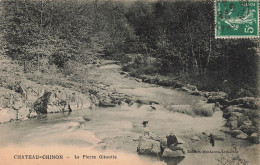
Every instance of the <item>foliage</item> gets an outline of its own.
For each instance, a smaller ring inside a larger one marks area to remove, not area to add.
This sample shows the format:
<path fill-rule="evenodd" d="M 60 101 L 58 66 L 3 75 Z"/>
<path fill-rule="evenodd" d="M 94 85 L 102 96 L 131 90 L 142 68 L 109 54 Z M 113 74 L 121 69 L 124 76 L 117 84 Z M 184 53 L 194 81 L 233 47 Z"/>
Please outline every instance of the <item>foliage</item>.
<path fill-rule="evenodd" d="M 13 59 L 32 61 L 43 59 L 48 59 L 49 64 L 54 64 L 63 70 L 66 69 L 67 63 L 72 60 L 84 64 L 91 63 L 100 55 L 122 61 L 124 63 L 128 62 L 128 54 L 143 54 L 145 59 L 140 59 L 136 58 L 135 64 L 129 64 L 130 69 L 138 74 L 157 74 L 182 77 L 186 81 L 192 81 L 195 85 L 199 85 L 201 89 L 218 90 L 223 90 L 232 95 L 236 95 L 236 92 L 242 88 L 250 91 L 245 93 L 251 93 L 255 96 L 258 92 L 254 90 L 258 87 L 257 81 L 258 79 L 257 74 L 259 58 L 256 51 L 260 41 L 247 39 L 227 40 L 214 39 L 214 1 L 197 1 L 187 0 L 183 1 L 179 0 L 173 1 L 164 0 L 152 1 L 138 1 L 130 2 L 110 1 L 54 0 L 2 0 L 1 7 L 2 16 L 0 20 L 0 28 L 3 33 L 1 48 Z M 154 58 L 153 62 L 149 62 L 148 58 Z M 223 84 L 224 81 L 228 83 Z"/>

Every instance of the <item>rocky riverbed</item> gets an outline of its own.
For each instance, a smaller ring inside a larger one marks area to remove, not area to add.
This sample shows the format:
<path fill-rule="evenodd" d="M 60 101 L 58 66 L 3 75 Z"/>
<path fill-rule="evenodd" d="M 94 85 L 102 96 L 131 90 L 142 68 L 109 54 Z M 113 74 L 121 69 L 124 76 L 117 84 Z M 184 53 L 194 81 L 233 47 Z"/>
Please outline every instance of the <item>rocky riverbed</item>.
<path fill-rule="evenodd" d="M 165 140 L 167 135 L 172 131 L 186 143 L 183 146 L 186 151 L 190 151 L 183 160 L 161 160 L 157 157 L 137 156 L 142 159 L 141 164 L 161 163 L 202 164 L 209 162 L 217 164 L 216 158 L 220 158 L 223 156 L 217 153 L 213 154 L 209 151 L 218 151 L 232 149 L 233 142 L 238 146 L 242 147 L 242 151 L 247 153 L 240 158 L 250 162 L 250 164 L 257 164 L 258 160 L 258 145 L 252 143 L 242 139 L 237 135 L 245 133 L 248 137 L 252 135 L 243 129 L 235 136 L 233 135 L 236 129 L 232 130 L 232 135 L 225 134 L 231 130 L 223 125 L 230 120 L 221 117 L 227 115 L 227 118 L 233 117 L 232 121 L 240 121 L 237 126 L 238 130 L 242 125 L 251 123 L 245 121 L 253 119 L 246 114 L 245 120 L 239 118 L 243 115 L 231 112 L 237 112 L 236 108 L 226 111 L 224 110 L 232 107 L 240 107 L 240 113 L 244 114 L 243 110 L 248 109 L 240 105 L 225 105 L 219 101 L 208 103 L 209 98 L 223 96 L 223 100 L 227 100 L 227 96 L 221 92 L 204 92 L 203 96 L 198 96 L 190 93 L 198 92 L 194 86 L 188 85 L 181 87 L 177 90 L 170 87 L 163 87 L 157 84 L 145 83 L 136 78 L 128 77 L 119 73 L 120 66 L 111 61 L 106 61 L 100 66 L 93 66 L 92 73 L 88 75 L 89 82 L 92 82 L 92 86 L 85 91 L 80 92 L 79 88 L 72 82 L 60 85 L 48 85 L 29 79 L 18 79 L 17 75 L 12 75 L 10 81 L 3 81 L 9 77 L 2 78 L 2 89 L 4 94 L 0 96 L 7 103 L 0 106 L 4 106 L 0 113 L 12 114 L 10 118 L 5 119 L 6 123 L 0 125 L 1 135 L 1 146 L 10 145 L 29 145 L 38 146 L 59 144 L 61 148 L 65 148 L 69 146 L 80 147 L 79 151 L 90 149 L 100 152 L 112 151 L 120 155 L 136 155 L 136 150 L 139 142 L 139 138 L 142 134 L 142 127 L 141 122 L 145 120 L 149 120 L 149 124 L 152 131 L 161 138 Z M 209 142 L 208 136 L 211 132 L 214 134 L 216 142 L 214 149 Z M 10 121 L 22 120 L 34 117 L 37 118 L 21 122 L 7 122 Z M 204 150 L 209 152 L 202 155 L 195 152 Z M 11 93 L 14 95 L 14 101 L 10 103 Z M 8 62 L 6 66 L 11 66 Z M 20 83 L 15 83 L 17 79 Z M 237 137 L 235 140 L 232 136 Z M 25 112 L 23 116 L 21 112 Z"/>

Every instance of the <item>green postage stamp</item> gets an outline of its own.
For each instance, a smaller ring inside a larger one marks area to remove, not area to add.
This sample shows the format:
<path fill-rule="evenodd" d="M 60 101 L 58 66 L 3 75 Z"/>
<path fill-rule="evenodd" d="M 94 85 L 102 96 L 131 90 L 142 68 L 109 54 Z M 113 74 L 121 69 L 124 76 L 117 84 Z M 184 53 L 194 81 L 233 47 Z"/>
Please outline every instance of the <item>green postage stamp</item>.
<path fill-rule="evenodd" d="M 257 0 L 215 0 L 215 37 L 218 38 L 254 38 L 259 37 L 259 1 Z"/>

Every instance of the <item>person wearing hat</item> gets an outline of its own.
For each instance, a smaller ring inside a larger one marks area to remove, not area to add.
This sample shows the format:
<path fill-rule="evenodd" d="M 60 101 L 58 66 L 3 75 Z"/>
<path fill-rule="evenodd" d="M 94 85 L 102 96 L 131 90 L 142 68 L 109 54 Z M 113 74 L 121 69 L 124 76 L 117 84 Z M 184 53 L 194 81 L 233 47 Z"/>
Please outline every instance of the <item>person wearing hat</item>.
<path fill-rule="evenodd" d="M 143 135 L 145 136 L 149 136 L 150 135 L 150 131 L 148 126 L 146 125 L 148 125 L 148 121 L 144 121 L 140 124 L 143 124 Z"/>
<path fill-rule="evenodd" d="M 151 131 L 150 130 L 148 126 L 148 121 L 144 121 L 140 124 L 143 124 L 143 133 L 144 137 L 146 137 L 153 140 L 160 141 L 160 138 Z"/>
<path fill-rule="evenodd" d="M 166 136 L 167 140 L 167 146 L 176 146 L 178 143 L 178 141 L 176 136 L 172 131 L 169 136 Z"/>
<path fill-rule="evenodd" d="M 183 148 L 177 145 L 180 144 L 184 143 L 180 138 L 180 142 L 178 139 L 176 135 L 172 132 L 171 132 L 169 136 L 166 136 L 167 140 L 167 147 L 171 149 L 173 151 L 177 150 L 181 150 L 183 153 L 184 155 L 185 153 L 185 152 Z"/>

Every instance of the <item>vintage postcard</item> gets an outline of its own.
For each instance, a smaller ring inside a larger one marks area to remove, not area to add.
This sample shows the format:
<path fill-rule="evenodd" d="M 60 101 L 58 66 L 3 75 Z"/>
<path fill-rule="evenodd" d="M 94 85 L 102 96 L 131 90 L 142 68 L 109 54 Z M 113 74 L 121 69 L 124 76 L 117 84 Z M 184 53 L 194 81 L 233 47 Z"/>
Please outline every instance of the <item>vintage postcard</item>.
<path fill-rule="evenodd" d="M 259 27 L 259 0 L 80 0 L 0 0 L 0 161 L 2 165 L 127 165 L 259 165 L 259 72 L 260 50 Z"/>

